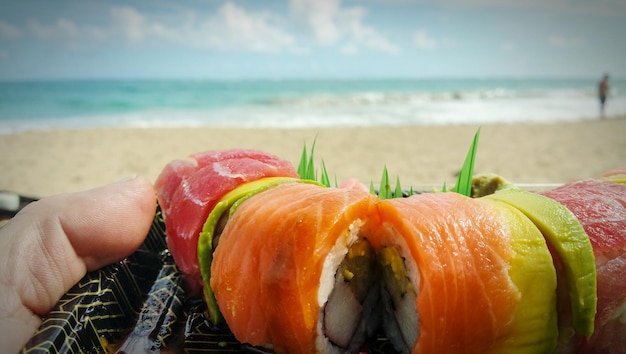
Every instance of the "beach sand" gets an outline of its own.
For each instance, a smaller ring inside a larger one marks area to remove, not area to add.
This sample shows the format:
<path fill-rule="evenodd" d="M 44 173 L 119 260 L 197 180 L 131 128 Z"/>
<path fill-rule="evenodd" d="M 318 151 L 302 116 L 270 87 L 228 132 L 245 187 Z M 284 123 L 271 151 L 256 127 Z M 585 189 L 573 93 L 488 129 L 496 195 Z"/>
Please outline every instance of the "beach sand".
<path fill-rule="evenodd" d="M 283 129 L 161 128 L 68 130 L 33 132 L 0 135 L 0 190 L 14 191 L 28 196 L 41 197 L 53 194 L 83 190 L 110 183 L 131 174 L 142 174 L 154 181 L 165 164 L 174 159 L 184 158 L 191 153 L 211 149 L 244 148 L 264 149 L 297 164 L 304 144 L 310 147 L 315 139 L 317 162 L 323 159 L 330 176 L 339 180 L 355 177 L 366 183 L 379 183 L 382 170 L 385 165 L 393 181 L 400 175 L 403 187 L 429 185 L 453 185 L 478 126 L 465 125 L 461 126 L 425 126 L 313 129 Z M 476 173 L 490 172 L 497 173 L 515 183 L 559 183 L 592 177 L 612 168 L 626 165 L 626 117 L 598 121 L 591 120 L 569 123 L 539 124 L 508 124 L 486 125 L 482 126 L 475 168 Z"/>

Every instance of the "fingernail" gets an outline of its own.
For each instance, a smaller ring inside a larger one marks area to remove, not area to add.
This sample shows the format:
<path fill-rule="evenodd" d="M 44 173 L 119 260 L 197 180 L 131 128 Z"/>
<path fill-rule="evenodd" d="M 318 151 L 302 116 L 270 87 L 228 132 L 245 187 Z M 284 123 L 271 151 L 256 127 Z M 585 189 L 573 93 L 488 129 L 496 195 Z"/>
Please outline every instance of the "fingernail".
<path fill-rule="evenodd" d="M 131 174 L 115 182 L 115 184 L 125 183 L 134 180 L 136 177 L 137 179 L 137 174 Z"/>

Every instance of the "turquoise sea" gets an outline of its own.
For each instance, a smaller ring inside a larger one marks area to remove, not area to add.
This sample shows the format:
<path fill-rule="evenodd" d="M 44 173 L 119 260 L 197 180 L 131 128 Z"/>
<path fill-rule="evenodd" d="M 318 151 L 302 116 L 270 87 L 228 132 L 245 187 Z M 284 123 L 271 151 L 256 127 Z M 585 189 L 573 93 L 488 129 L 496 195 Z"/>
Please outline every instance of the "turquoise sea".
<path fill-rule="evenodd" d="M 65 128 L 114 127 L 172 127 L 176 126 L 269 127 L 273 128 L 404 125 L 480 124 L 526 122 L 544 122 L 598 119 L 599 105 L 596 95 L 597 79 L 398 79 L 394 80 L 316 80 L 254 81 L 166 80 L 38 81 L 0 82 L 0 133 L 33 130 Z M 613 80 L 606 112 L 607 116 L 626 116 L 626 80 Z"/>

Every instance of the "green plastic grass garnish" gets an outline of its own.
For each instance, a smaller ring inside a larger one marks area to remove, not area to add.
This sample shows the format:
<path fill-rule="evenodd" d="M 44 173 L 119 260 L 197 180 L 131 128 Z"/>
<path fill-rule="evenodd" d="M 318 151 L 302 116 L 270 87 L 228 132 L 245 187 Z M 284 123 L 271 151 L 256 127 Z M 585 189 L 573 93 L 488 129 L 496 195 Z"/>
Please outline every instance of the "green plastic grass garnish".
<path fill-rule="evenodd" d="M 466 158 L 462 167 L 459 173 L 457 181 L 453 191 L 466 196 L 471 197 L 472 189 L 472 181 L 474 169 L 474 165 L 480 131 L 479 127 L 476 133 L 471 146 L 467 154 Z M 445 183 L 443 189 L 445 192 Z"/>
<path fill-rule="evenodd" d="M 322 168 L 322 172 L 320 182 L 323 185 L 327 187 L 330 187 L 330 182 L 326 168 L 325 164 L 323 160 L 321 160 Z"/>
<path fill-rule="evenodd" d="M 300 159 L 297 171 L 298 174 L 301 179 L 311 179 L 309 175 L 308 166 L 308 161 L 306 143 L 305 143 L 303 147 L 302 153 Z M 314 145 L 313 143 L 313 147 L 314 149 Z"/>
<path fill-rule="evenodd" d="M 393 196 L 396 198 L 399 198 L 403 196 L 403 191 L 400 184 L 400 179 L 398 175 L 396 182 L 396 184 L 394 194 Z"/>
<path fill-rule="evenodd" d="M 403 189 L 402 189 L 399 176 L 398 178 L 397 176 L 395 188 L 392 188 L 389 178 L 388 170 L 385 165 L 383 172 L 380 183 L 378 192 L 378 196 L 380 200 L 395 198 L 402 198 L 404 195 Z M 370 193 L 375 195 L 376 191 L 372 182 L 370 184 Z M 414 193 L 412 187 L 411 188 L 408 195 L 413 195 Z"/>
<path fill-rule="evenodd" d="M 386 167 L 386 165 L 383 170 L 383 173 L 381 178 L 381 182 L 380 182 L 378 195 L 379 199 L 383 200 L 385 199 L 389 199 L 393 197 L 391 190 L 391 186 L 389 180 L 388 171 Z"/>
<path fill-rule="evenodd" d="M 320 180 L 318 181 L 317 172 L 315 168 L 314 155 L 315 144 L 316 140 L 314 141 L 311 148 L 310 153 L 307 152 L 306 143 L 304 144 L 298 167 L 297 172 L 301 180 L 310 180 L 318 182 L 327 187 L 330 187 L 330 180 L 328 176 L 327 170 L 323 161 L 322 162 L 322 172 Z"/>

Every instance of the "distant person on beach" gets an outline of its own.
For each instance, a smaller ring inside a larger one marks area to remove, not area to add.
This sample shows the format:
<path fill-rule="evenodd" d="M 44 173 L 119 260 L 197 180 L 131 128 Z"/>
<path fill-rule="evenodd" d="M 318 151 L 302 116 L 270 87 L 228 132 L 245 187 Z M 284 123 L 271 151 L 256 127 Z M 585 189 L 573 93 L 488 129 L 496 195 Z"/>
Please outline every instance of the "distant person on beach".
<path fill-rule="evenodd" d="M 604 118 L 605 104 L 609 90 L 609 76 L 605 74 L 602 80 L 599 82 L 598 87 L 598 95 L 600 103 L 600 118 L 602 119 Z"/>

